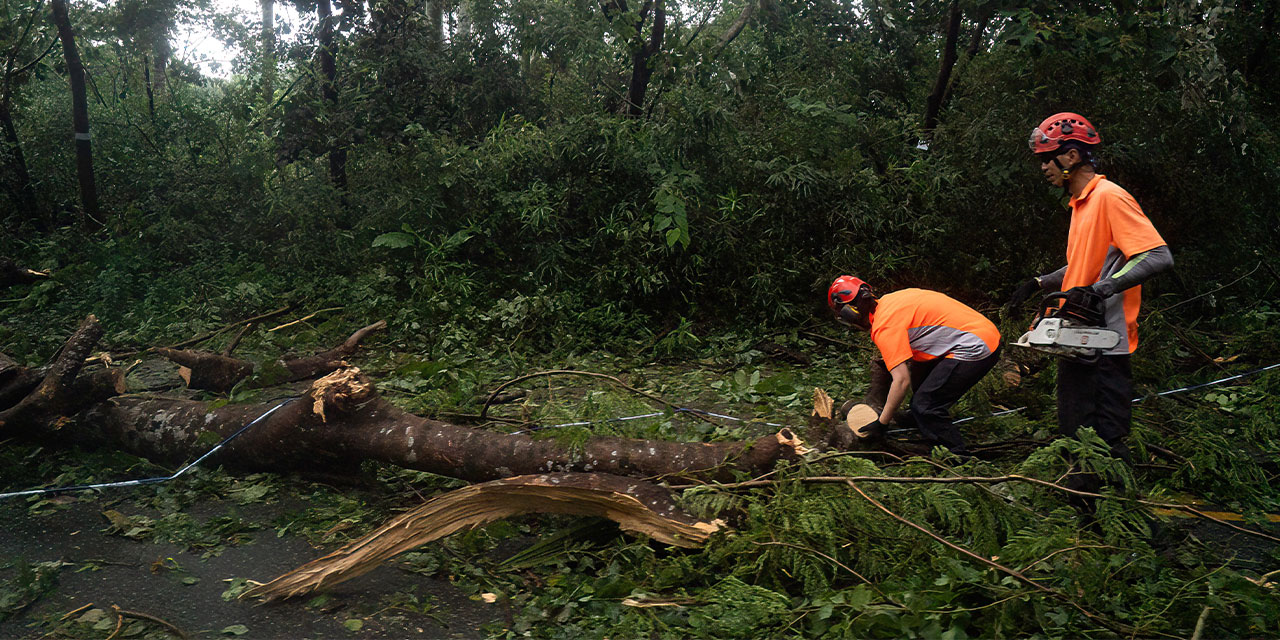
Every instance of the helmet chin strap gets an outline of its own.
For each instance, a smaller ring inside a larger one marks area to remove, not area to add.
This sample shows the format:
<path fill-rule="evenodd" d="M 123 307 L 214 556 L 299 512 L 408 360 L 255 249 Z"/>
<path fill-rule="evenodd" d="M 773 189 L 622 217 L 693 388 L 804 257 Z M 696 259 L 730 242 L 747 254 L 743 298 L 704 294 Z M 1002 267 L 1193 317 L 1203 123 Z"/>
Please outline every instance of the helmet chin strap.
<path fill-rule="evenodd" d="M 1063 186 L 1064 191 L 1069 191 L 1069 182 L 1073 172 L 1083 165 L 1088 163 L 1083 159 L 1073 164 L 1069 167 L 1064 167 L 1056 156 L 1052 161 L 1061 172 L 1063 183 L 1062 188 Z"/>

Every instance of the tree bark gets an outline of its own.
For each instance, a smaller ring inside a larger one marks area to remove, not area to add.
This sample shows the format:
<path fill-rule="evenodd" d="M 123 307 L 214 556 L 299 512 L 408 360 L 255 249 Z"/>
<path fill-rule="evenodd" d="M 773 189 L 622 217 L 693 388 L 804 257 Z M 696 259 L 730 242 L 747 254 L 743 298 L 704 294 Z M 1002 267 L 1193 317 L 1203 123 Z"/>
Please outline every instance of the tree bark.
<path fill-rule="evenodd" d="M 661 50 L 665 29 L 665 0 L 656 0 L 653 25 L 647 43 L 643 37 L 643 24 L 651 2 L 646 2 L 640 13 L 636 25 L 637 41 L 633 56 L 633 67 L 627 95 L 626 114 L 632 117 L 640 117 L 644 112 L 644 103 L 648 85 L 653 73 L 653 56 Z"/>
<path fill-rule="evenodd" d="M 305 395 L 282 408 L 216 454 L 211 462 L 248 470 L 279 471 L 349 468 L 369 459 L 470 481 L 487 481 L 511 476 L 555 472 L 591 472 L 649 478 L 670 477 L 730 478 L 734 470 L 758 473 L 771 469 L 778 460 L 793 459 L 805 451 L 803 443 L 787 429 L 751 442 L 687 443 L 594 437 L 574 449 L 553 440 L 467 428 L 408 414 L 381 399 L 358 369 L 344 369 L 315 382 Z M 208 448 L 200 435 L 208 431 L 225 438 L 275 405 L 228 405 L 212 408 L 206 402 L 152 397 L 122 396 L 100 403 L 79 415 L 73 429 L 64 429 L 59 440 L 90 445 L 113 445 L 158 462 L 178 463 Z"/>
<path fill-rule="evenodd" d="M 155 124 L 155 93 L 152 84 L 151 64 L 149 56 L 144 53 L 143 61 L 144 84 L 148 102 L 148 111 L 149 117 L 153 125 Z"/>
<path fill-rule="evenodd" d="M 243 379 L 253 374 L 254 366 L 250 361 L 229 357 L 229 353 L 220 354 L 204 351 L 182 350 L 161 347 L 154 350 L 181 366 L 179 374 L 190 388 L 222 392 L 228 391 Z M 385 329 L 386 321 L 379 321 L 355 332 L 346 341 L 330 350 L 311 356 L 281 358 L 276 362 L 277 374 L 264 376 L 257 386 L 267 386 L 317 377 L 350 365 L 343 359 L 355 353 L 360 343 L 372 332 Z"/>
<path fill-rule="evenodd" d="M 276 73 L 274 10 L 274 0 L 260 0 L 262 26 L 261 37 L 262 59 L 262 89 L 264 104 L 270 106 L 274 98 L 274 88 Z"/>
<path fill-rule="evenodd" d="M 957 59 L 956 50 L 962 16 L 958 0 L 953 0 L 950 6 L 948 21 L 944 42 L 941 53 L 939 71 L 933 89 L 927 99 L 924 120 L 924 130 L 926 136 L 930 136 L 936 127 L 944 96 L 949 85 L 951 74 Z"/>
<path fill-rule="evenodd" d="M 77 161 L 77 168 L 83 213 L 96 223 L 100 223 L 96 188 L 94 174 L 88 113 L 85 74 L 74 37 L 74 32 L 67 11 L 66 0 L 51 0 L 51 9 L 52 17 L 62 44 L 69 80 L 73 105 L 73 120 Z"/>
<path fill-rule="evenodd" d="M 319 45 L 318 55 L 322 77 L 322 97 L 328 103 L 331 110 L 335 111 L 338 104 L 338 93 L 335 82 L 336 70 L 333 18 L 330 0 L 319 0 L 317 6 L 317 14 L 319 25 L 318 41 Z M 346 165 L 347 161 L 347 152 L 341 141 L 335 135 L 328 154 L 330 179 L 332 184 L 340 190 L 345 190 L 347 185 Z"/>
<path fill-rule="evenodd" d="M 0 432 L 12 433 L 15 428 L 30 428 L 36 426 L 48 426 L 51 420 L 55 429 L 61 426 L 61 421 L 52 419 L 73 413 L 87 401 L 93 401 L 101 398 L 87 398 L 77 394 L 76 379 L 90 351 L 103 333 L 94 315 L 90 315 L 83 320 L 79 327 L 66 343 L 55 362 L 49 367 L 42 380 L 35 387 L 13 406 L 0 408 Z"/>
<path fill-rule="evenodd" d="M 211 462 L 249 470 L 276 471 L 354 468 L 367 459 L 471 481 L 487 481 L 514 476 L 558 472 L 588 472 L 648 478 L 731 478 L 734 471 L 758 473 L 772 469 L 777 461 L 795 459 L 807 451 L 802 441 L 788 429 L 748 442 L 682 443 L 595 436 L 574 447 L 553 440 L 467 428 L 409 414 L 379 398 L 371 382 L 356 369 L 348 367 L 314 382 L 302 396 L 292 400 L 214 455 Z M 277 405 L 223 405 L 146 395 L 111 396 L 122 392 L 122 370 L 88 376 L 76 376 L 103 331 L 91 315 L 69 339 L 34 389 L 14 404 L 0 404 L 0 431 L 60 445 L 113 446 L 159 462 L 178 463 L 207 451 L 206 432 L 225 439 Z M 0 391 L 30 375 L 9 359 L 0 357 Z"/>
<path fill-rule="evenodd" d="M 48 226 L 46 216 L 40 212 L 23 151 L 12 117 L 8 96 L 0 99 L 0 130 L 2 130 L 5 149 L 5 156 L 12 178 L 9 189 L 12 198 L 20 213 L 25 217 L 35 222 L 37 229 L 47 230 Z"/>
<path fill-rule="evenodd" d="M 428 44 L 436 48 L 440 47 L 443 43 L 444 24 L 443 20 L 444 6 L 444 0 L 427 0 L 426 4 L 427 24 L 428 26 L 426 34 L 428 40 Z"/>

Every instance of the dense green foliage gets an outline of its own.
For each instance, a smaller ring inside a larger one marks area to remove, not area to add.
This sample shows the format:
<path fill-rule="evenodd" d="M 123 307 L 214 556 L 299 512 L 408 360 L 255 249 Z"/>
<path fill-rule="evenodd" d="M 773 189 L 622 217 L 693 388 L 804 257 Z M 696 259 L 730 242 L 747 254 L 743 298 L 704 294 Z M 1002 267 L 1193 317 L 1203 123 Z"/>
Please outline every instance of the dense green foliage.
<path fill-rule="evenodd" d="M 296 333 L 254 333 L 244 347 L 263 358 L 328 343 L 364 321 L 389 320 L 380 388 L 414 412 L 470 411 L 474 395 L 539 366 L 632 370 L 632 383 L 675 400 L 798 422 L 813 386 L 853 394 L 864 355 L 835 347 L 826 332 L 822 293 L 833 275 L 855 272 L 884 291 L 917 284 L 944 291 L 991 313 L 1018 280 L 1060 266 L 1068 227 L 1059 192 L 1045 185 L 1024 141 L 1041 117 L 1068 108 L 1088 115 L 1103 137 L 1101 171 L 1135 194 L 1173 250 L 1177 267 L 1148 285 L 1137 384 L 1145 393 L 1280 359 L 1276 203 L 1280 195 L 1280 66 L 1276 0 L 1074 2 L 962 0 L 959 54 L 935 131 L 923 130 L 925 103 L 938 75 L 949 3 L 701 0 L 666 7 L 664 38 L 642 66 L 653 71 L 641 104 L 627 105 L 636 58 L 653 36 L 653 3 L 549 0 L 336 2 L 333 92 L 327 96 L 315 2 L 296 2 L 302 24 L 266 52 L 255 16 L 224 15 L 198 1 L 130 0 L 73 5 L 71 15 L 90 79 L 90 115 L 101 221 L 81 215 L 65 69 L 44 2 L 12 0 L 0 8 L 0 113 L 15 126 L 0 143 L 0 255 L 54 274 L 50 281 L 10 288 L 0 302 L 0 352 L 42 363 L 82 315 L 95 312 L 106 327 L 105 347 L 124 351 L 178 340 L 288 303 L 307 310 L 343 306 Z M 582 534 L 526 563 L 533 580 L 484 555 L 517 536 L 559 530 L 555 519 L 494 526 L 421 550 L 407 568 L 505 597 L 514 617 L 489 631 L 513 637 L 981 637 L 1110 635 L 1072 608 L 930 542 L 842 488 L 795 482 L 754 493 L 690 488 L 683 497 L 690 510 L 730 514 L 735 531 L 699 553 L 658 550 L 643 542 Z M 1274 590 L 1253 581 L 1277 561 L 1275 549 L 1156 519 L 1124 502 L 1102 502 L 1096 526 L 1085 527 L 1060 494 L 1011 483 L 997 487 L 864 485 L 890 508 L 1148 635 L 1190 636 L 1206 606 L 1213 636 L 1252 637 L 1280 634 Z M 1135 418 L 1136 469 L 1114 469 L 1117 492 L 1169 498 L 1194 496 L 1256 518 L 1280 510 L 1274 459 L 1280 443 L 1275 374 L 1243 386 L 1144 403 Z M 380 469 L 381 486 L 356 499 L 293 480 L 208 478 L 140 502 L 111 533 L 214 553 L 270 528 L 326 545 L 336 524 L 367 531 L 411 488 L 438 492 L 442 482 Z M 1030 415 L 983 423 L 982 440 L 1031 439 L 1043 446 L 964 466 L 962 473 L 1058 478 L 1069 456 L 1106 466 L 1094 442 L 1051 441 L 1051 375 L 1042 374 L 1018 389 L 987 380 L 963 409 L 1031 405 Z M 0 468 L 6 488 L 116 476 L 125 462 L 46 457 L 15 448 Z M 236 501 L 305 496 L 315 508 L 271 524 L 221 518 L 197 523 L 181 512 L 198 494 Z M 178 21 L 201 22 L 241 50 L 227 78 L 206 77 L 169 50 Z M 650 408 L 620 394 L 577 389 L 538 399 L 538 420 L 609 418 Z M 607 427 L 627 436 L 705 440 L 759 435 L 752 427 L 718 429 L 668 418 Z M 835 458 L 788 467 L 777 476 L 936 474 L 919 460 L 883 471 L 864 459 Z M 19 574 L 0 595 L 0 619 L 17 613 L 49 589 L 54 565 L 11 564 Z M 820 357 L 808 370 L 769 364 L 756 346 L 766 337 Z M 690 374 L 653 365 L 697 358 L 707 368 Z M 1006 335 L 1022 330 L 1026 318 L 1000 316 Z M 347 153 L 341 181 L 329 161 L 337 148 Z M 33 202 L 24 200 L 19 163 L 29 176 Z M 734 38 L 734 21 L 749 8 L 752 17 Z M 29 503 L 31 518 L 61 506 Z M 664 606 L 625 607 L 624 597 Z"/>

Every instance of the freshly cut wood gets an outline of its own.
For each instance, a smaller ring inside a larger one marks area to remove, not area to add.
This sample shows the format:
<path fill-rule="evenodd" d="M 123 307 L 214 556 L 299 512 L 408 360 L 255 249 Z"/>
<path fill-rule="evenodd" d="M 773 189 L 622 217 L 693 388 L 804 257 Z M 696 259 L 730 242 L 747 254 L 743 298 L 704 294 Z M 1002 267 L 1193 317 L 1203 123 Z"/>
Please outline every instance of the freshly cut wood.
<path fill-rule="evenodd" d="M 454 533 L 513 516 L 536 513 L 605 517 L 618 523 L 623 530 L 675 546 L 693 548 L 702 546 L 722 525 L 721 521 L 701 522 L 678 509 L 666 490 L 645 481 L 598 473 L 551 473 L 514 477 L 465 487 L 443 494 L 406 513 L 397 516 L 363 538 L 246 592 L 244 596 L 273 600 L 310 594 L 366 573 L 395 556 Z"/>
<path fill-rule="evenodd" d="M 179 374 L 190 388 L 222 392 L 228 391 L 241 381 L 253 374 L 255 367 L 253 362 L 206 351 L 182 350 L 161 347 L 154 350 L 163 356 L 180 365 Z M 343 359 L 356 352 L 361 342 L 372 332 L 385 329 L 386 321 L 380 321 L 359 329 L 335 348 L 312 356 L 294 357 L 285 356 L 276 362 L 277 370 L 265 372 L 257 386 L 264 386 L 313 378 L 350 365 Z"/>
<path fill-rule="evenodd" d="M 879 412 L 867 404 L 859 404 L 854 405 L 850 408 L 846 416 L 845 423 L 846 427 L 858 438 L 865 438 L 871 436 L 863 428 L 879 417 Z"/>
<path fill-rule="evenodd" d="M 224 392 L 231 389 L 236 384 L 253 373 L 254 366 L 251 362 L 211 352 L 192 350 L 180 350 L 161 347 L 154 349 L 157 353 L 180 365 L 178 374 L 190 388 Z"/>

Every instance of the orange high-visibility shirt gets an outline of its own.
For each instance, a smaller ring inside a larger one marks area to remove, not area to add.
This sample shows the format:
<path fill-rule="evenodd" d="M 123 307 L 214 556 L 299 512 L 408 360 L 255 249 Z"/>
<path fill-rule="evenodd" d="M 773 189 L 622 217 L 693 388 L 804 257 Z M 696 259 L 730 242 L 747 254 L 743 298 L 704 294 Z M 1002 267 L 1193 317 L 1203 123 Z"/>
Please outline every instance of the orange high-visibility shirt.
<path fill-rule="evenodd" d="M 910 288 L 887 294 L 878 299 L 876 308 L 870 315 L 871 337 L 881 353 L 886 366 L 890 370 L 909 359 L 924 361 L 945 357 L 966 361 L 981 360 L 995 351 L 1000 343 L 1000 335 L 996 326 L 983 315 L 962 303 L 939 292 L 915 288 Z"/>
<path fill-rule="evenodd" d="M 1166 244 L 1132 196 L 1122 188 L 1098 174 L 1085 187 L 1079 196 L 1071 198 L 1072 215 L 1066 253 L 1067 265 L 1062 284 L 1063 291 L 1079 286 L 1089 286 L 1120 271 L 1133 256 Z M 1121 342 L 1106 354 L 1128 354 L 1135 350 L 1138 343 L 1137 322 L 1141 301 L 1141 286 L 1135 286 L 1106 300 L 1104 312 L 1107 328 L 1120 332 Z"/>

